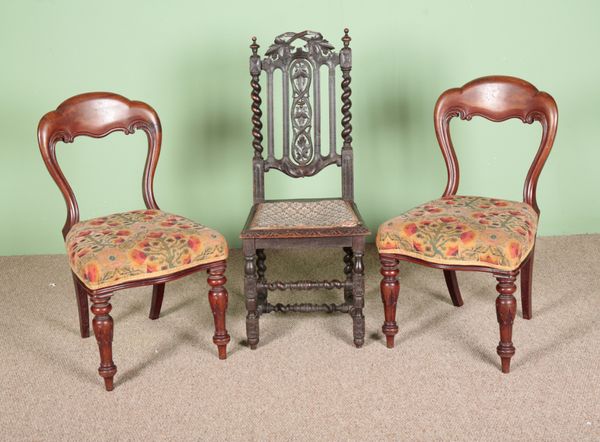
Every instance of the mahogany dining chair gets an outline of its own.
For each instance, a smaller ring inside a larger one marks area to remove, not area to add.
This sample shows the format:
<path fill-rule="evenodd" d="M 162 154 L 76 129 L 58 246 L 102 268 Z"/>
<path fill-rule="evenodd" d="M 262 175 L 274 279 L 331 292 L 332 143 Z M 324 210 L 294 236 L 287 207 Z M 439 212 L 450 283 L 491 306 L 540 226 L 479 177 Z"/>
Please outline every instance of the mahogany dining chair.
<path fill-rule="evenodd" d="M 208 299 L 214 315 L 215 331 L 213 339 L 221 359 L 226 359 L 226 347 L 230 339 L 225 326 L 228 293 L 224 286 L 228 247 L 225 239 L 220 233 L 183 217 L 160 210 L 154 197 L 153 180 L 161 148 L 162 132 L 160 121 L 154 109 L 143 102 L 129 100 L 117 94 L 99 92 L 79 95 L 68 99 L 41 119 L 38 129 L 38 143 L 46 167 L 62 193 L 67 206 L 67 218 L 62 231 L 74 282 L 82 337 L 89 337 L 88 296 L 92 304 L 93 328 L 99 347 L 101 361 L 99 371 L 108 391 L 113 390 L 113 379 L 117 369 L 112 357 L 113 325 L 110 300 L 115 291 L 141 286 L 153 285 L 152 304 L 149 317 L 154 320 L 159 317 L 166 283 L 201 270 L 207 270 L 209 288 Z M 80 136 L 102 138 L 116 131 L 132 134 L 137 128 L 147 135 L 148 151 L 142 182 L 142 192 L 146 208 L 81 221 L 77 199 L 57 161 L 56 146 L 58 142 L 70 143 Z"/>
<path fill-rule="evenodd" d="M 474 271 L 491 273 L 497 281 L 496 311 L 500 329 L 500 341 L 496 351 L 501 358 L 502 372 L 509 373 L 511 359 L 515 352 L 512 340 L 513 323 L 516 313 L 516 278 L 521 272 L 521 293 L 523 317 L 529 320 L 532 316 L 532 278 L 535 242 L 540 211 L 536 198 L 538 179 L 554 142 L 557 129 L 558 111 L 554 99 L 547 93 L 538 91 L 532 84 L 517 78 L 505 76 L 490 76 L 473 80 L 462 87 L 448 90 L 439 97 L 434 112 L 435 132 L 445 160 L 448 174 L 447 186 L 441 198 L 428 202 L 382 224 L 379 228 L 376 240 L 381 264 L 381 294 L 385 312 L 385 319 L 382 329 L 390 349 L 394 346 L 394 338 L 398 331 L 396 320 L 396 306 L 400 288 L 397 276 L 399 259 L 443 270 L 445 279 L 453 304 L 460 307 L 463 303 L 455 271 Z M 481 116 L 496 123 L 516 117 L 525 123 L 539 122 L 542 128 L 541 142 L 525 180 L 522 202 L 476 196 L 458 195 L 459 165 L 450 135 L 450 121 L 455 117 L 468 121 L 475 116 Z"/>

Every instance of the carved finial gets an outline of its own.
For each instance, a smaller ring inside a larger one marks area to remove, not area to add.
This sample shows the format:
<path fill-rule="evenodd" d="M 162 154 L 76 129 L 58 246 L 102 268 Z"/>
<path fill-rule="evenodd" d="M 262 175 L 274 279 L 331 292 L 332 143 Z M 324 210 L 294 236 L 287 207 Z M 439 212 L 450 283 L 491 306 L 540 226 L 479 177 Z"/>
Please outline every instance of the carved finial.
<path fill-rule="evenodd" d="M 253 36 L 252 39 L 252 43 L 250 46 L 250 47 L 252 51 L 253 55 L 257 55 L 257 51 L 260 46 L 256 43 L 257 39 L 256 36 Z"/>
<path fill-rule="evenodd" d="M 342 38 L 343 43 L 346 48 L 348 47 L 351 40 L 351 38 L 349 35 L 349 30 L 348 28 L 344 28 L 344 35 Z"/>

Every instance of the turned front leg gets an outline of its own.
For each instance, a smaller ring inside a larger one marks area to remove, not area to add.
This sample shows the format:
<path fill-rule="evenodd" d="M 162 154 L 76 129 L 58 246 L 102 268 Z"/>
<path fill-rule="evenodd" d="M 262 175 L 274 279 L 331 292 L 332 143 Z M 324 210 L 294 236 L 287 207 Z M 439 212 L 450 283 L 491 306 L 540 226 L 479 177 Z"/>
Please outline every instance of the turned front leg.
<path fill-rule="evenodd" d="M 503 373 L 509 373 L 511 359 L 515 353 L 515 348 L 512 342 L 512 334 L 513 324 L 516 313 L 516 300 L 513 295 L 516 290 L 515 280 L 517 275 L 495 275 L 498 282 L 496 288 L 499 294 L 496 301 L 497 318 L 500 329 L 500 341 L 497 348 L 497 352 L 501 359 Z"/>
<path fill-rule="evenodd" d="M 106 391 L 113 391 L 113 378 L 117 371 L 117 368 L 113 361 L 112 356 L 113 326 L 113 320 L 109 313 L 112 308 L 110 301 L 112 295 L 90 296 L 92 303 L 91 310 L 94 316 L 92 323 L 95 336 L 99 347 L 100 357 L 100 366 L 98 370 L 99 374 L 104 379 Z"/>
<path fill-rule="evenodd" d="M 226 328 L 226 314 L 228 303 L 228 293 L 224 285 L 227 281 L 224 275 L 226 267 L 225 263 L 214 267 L 210 267 L 207 271 L 209 275 L 208 278 L 208 283 L 211 287 L 208 294 L 208 297 L 214 319 L 215 329 L 215 333 L 213 337 L 213 341 L 218 348 L 218 354 L 220 359 L 226 359 L 227 355 L 226 350 L 227 345 L 231 340 Z"/>
<path fill-rule="evenodd" d="M 259 282 L 264 283 L 267 281 L 265 276 L 267 268 L 266 263 L 266 255 L 263 249 L 257 249 L 256 252 L 257 259 L 256 264 L 257 277 Z M 258 305 L 266 305 L 268 292 L 266 288 L 257 290 L 257 299 Z"/>
<path fill-rule="evenodd" d="M 254 248 L 244 245 L 244 258 L 245 262 L 244 269 L 244 290 L 246 298 L 246 307 L 247 311 L 246 322 L 247 337 L 248 343 L 251 349 L 256 349 L 259 341 L 259 320 L 257 296 L 257 277 L 255 261 L 256 257 Z"/>
<path fill-rule="evenodd" d="M 381 268 L 380 272 L 383 277 L 380 284 L 381 295 L 384 306 L 384 311 L 385 319 L 382 330 L 386 338 L 386 344 L 388 348 L 393 348 L 395 336 L 398 332 L 398 326 L 396 322 L 396 314 L 397 302 L 400 286 L 397 276 L 399 272 L 398 267 L 398 260 L 390 256 L 380 255 Z"/>
<path fill-rule="evenodd" d="M 343 260 L 345 265 L 344 268 L 344 273 L 346 277 L 346 284 L 352 285 L 352 276 L 354 264 L 354 258 L 353 251 L 351 247 L 344 247 L 343 249 L 345 253 Z M 352 304 L 352 288 L 347 285 L 344 289 L 344 301 L 348 304 Z"/>
<path fill-rule="evenodd" d="M 353 321 L 353 333 L 354 343 L 357 348 L 361 348 L 364 343 L 365 329 L 365 322 L 363 313 L 364 301 L 364 276 L 363 253 L 363 249 L 361 248 L 354 251 L 354 262 L 352 274 L 352 308 L 351 313 Z"/>

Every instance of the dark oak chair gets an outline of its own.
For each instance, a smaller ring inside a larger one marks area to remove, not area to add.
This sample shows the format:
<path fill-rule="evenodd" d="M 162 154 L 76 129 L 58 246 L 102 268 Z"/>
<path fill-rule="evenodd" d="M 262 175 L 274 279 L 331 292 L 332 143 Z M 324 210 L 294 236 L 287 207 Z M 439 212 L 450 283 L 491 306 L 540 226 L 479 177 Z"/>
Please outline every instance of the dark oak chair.
<path fill-rule="evenodd" d="M 253 37 L 250 60 L 253 136 L 253 205 L 241 235 L 245 262 L 245 289 L 247 314 L 247 337 L 250 348 L 255 349 L 259 341 L 259 316 L 272 312 L 342 312 L 350 314 L 353 320 L 353 336 L 355 345 L 360 348 L 364 342 L 364 274 L 363 260 L 365 237 L 369 234 L 354 202 L 353 185 L 353 163 L 350 89 L 351 51 L 349 46 L 350 38 L 346 28 L 342 48 L 337 54 L 333 46 L 317 32 L 284 33 L 277 37 L 262 59 L 257 53 L 259 46 Z M 265 248 L 340 247 L 344 250 L 345 280 L 278 282 L 266 280 Z M 312 177 L 331 164 L 341 168 L 342 198 L 283 200 L 265 200 L 264 173 L 276 169 L 293 178 Z M 344 289 L 344 302 L 340 304 L 269 304 L 266 292 L 277 290 L 335 289 Z M 275 157 L 273 76 L 277 70 L 281 70 L 282 80 L 283 137 L 281 158 Z M 328 116 L 329 140 L 321 139 L 321 81 L 319 71 L 323 65 L 327 72 Z M 343 145 L 339 153 L 336 144 L 336 69 L 339 65 L 341 72 L 342 132 Z M 266 74 L 267 90 L 267 156 L 263 158 L 263 148 L 260 74 L 263 70 Z M 330 142 L 327 150 L 322 149 L 321 142 Z"/>
<path fill-rule="evenodd" d="M 382 328 L 389 348 L 394 347 L 394 336 L 399 332 L 395 318 L 399 286 L 397 277 L 399 259 L 443 270 L 446 282 L 453 304 L 460 307 L 463 303 L 455 271 L 470 271 L 489 272 L 496 278 L 498 295 L 496 302 L 497 319 L 500 326 L 500 341 L 496 351 L 501 359 L 503 373 L 509 373 L 511 359 L 515 352 L 512 340 L 512 326 L 516 314 L 515 281 L 521 272 L 521 293 L 523 317 L 529 320 L 532 316 L 532 277 L 535 241 L 540 210 L 535 199 L 538 179 L 554 142 L 557 128 L 558 114 L 556 103 L 548 93 L 538 91 L 532 84 L 517 78 L 502 76 L 491 76 L 477 79 L 466 84 L 461 88 L 447 90 L 438 99 L 434 113 L 435 132 L 447 166 L 448 182 L 442 198 L 424 204 L 380 225 L 376 240 L 381 264 L 381 293 L 385 311 L 385 321 Z M 517 118 L 528 124 L 538 121 L 542 127 L 541 143 L 525 180 L 522 203 L 485 197 L 457 195 L 459 180 L 459 166 L 448 128 L 453 117 L 470 120 L 474 115 L 496 122 Z"/>
<path fill-rule="evenodd" d="M 74 281 L 82 338 L 89 337 L 88 296 L 92 303 L 91 310 L 94 315 L 93 328 L 99 347 L 101 361 L 99 371 L 107 390 L 113 390 L 113 378 L 117 370 L 112 358 L 113 323 L 110 300 L 115 291 L 140 286 L 153 285 L 153 292 L 150 319 L 159 318 L 166 283 L 201 270 L 207 270 L 210 288 L 208 296 L 215 323 L 214 343 L 218 346 L 219 358 L 226 359 L 226 346 L 230 339 L 225 326 L 225 315 L 229 296 L 224 286 L 226 279 L 224 275 L 228 250 L 224 237 L 217 232 L 180 216 L 161 211 L 156 203 L 153 191 L 153 180 L 160 152 L 162 135 L 160 122 L 155 110 L 145 103 L 129 100 L 113 93 L 87 93 L 67 99 L 54 111 L 48 113 L 41 119 L 38 129 L 38 143 L 47 168 L 63 195 L 67 206 L 67 219 L 62 230 Z M 114 214 L 80 222 L 77 200 L 57 161 L 55 145 L 60 141 L 71 144 L 77 136 L 100 138 L 118 130 L 131 135 L 137 129 L 145 131 L 148 141 L 148 153 L 142 181 L 142 190 L 146 209 Z"/>

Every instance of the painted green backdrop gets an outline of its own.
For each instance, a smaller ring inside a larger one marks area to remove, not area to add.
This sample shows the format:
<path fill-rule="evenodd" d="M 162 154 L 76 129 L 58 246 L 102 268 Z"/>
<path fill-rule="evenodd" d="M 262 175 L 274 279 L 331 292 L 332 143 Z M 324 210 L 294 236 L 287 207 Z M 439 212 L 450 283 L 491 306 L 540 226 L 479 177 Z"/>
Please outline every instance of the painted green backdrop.
<path fill-rule="evenodd" d="M 539 184 L 539 201 L 542 212 L 540 233 L 546 235 L 600 232 L 600 205 L 598 201 L 600 153 L 598 137 L 600 82 L 600 2 L 590 1 L 299 1 L 112 1 L 4 0 L 0 5 L 0 39 L 2 59 L 0 69 L 0 178 L 2 182 L 0 255 L 63 253 L 60 231 L 65 218 L 65 203 L 42 163 L 34 135 L 39 118 L 69 96 L 88 91 L 112 91 L 152 104 L 161 116 L 164 133 L 163 151 L 155 182 L 157 200 L 163 210 L 176 212 L 223 231 L 232 246 L 240 246 L 237 237 L 251 203 L 251 161 L 248 60 L 250 37 L 255 34 L 263 52 L 276 35 L 285 31 L 318 30 L 337 46 L 345 25 L 351 30 L 354 65 L 352 86 L 356 199 L 370 227 L 421 202 L 438 197 L 445 186 L 445 168 L 433 134 L 432 112 L 436 97 L 444 90 L 483 75 L 504 74 L 522 77 L 555 96 L 560 112 L 558 138 Z M 145 137 L 140 133 L 128 137 L 118 134 L 94 143 L 84 140 L 59 147 L 59 156 L 78 196 L 83 218 L 141 207 L 141 175 L 145 153 Z M 537 146 L 540 128 L 513 121 L 500 125 L 481 120 L 454 123 L 454 139 L 462 164 L 462 193 L 520 199 L 524 176 Z M 330 168 L 315 179 L 291 180 L 273 171 L 267 179 L 267 197 L 332 196 L 340 194 L 338 168 Z"/>

